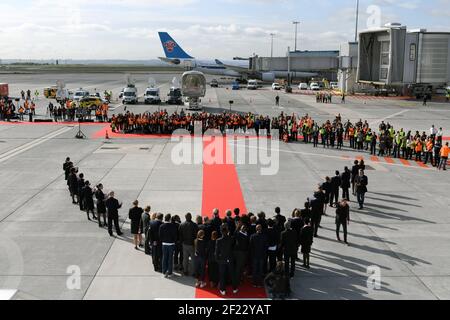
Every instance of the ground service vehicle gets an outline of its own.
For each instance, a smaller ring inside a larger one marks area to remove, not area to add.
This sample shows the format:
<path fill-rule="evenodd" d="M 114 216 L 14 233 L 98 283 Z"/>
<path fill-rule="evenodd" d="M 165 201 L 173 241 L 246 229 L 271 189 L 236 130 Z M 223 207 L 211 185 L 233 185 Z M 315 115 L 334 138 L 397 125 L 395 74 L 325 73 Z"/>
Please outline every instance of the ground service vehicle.
<path fill-rule="evenodd" d="M 211 88 L 212 87 L 218 88 L 219 86 L 219 84 L 217 80 L 215 79 L 213 79 L 210 84 Z"/>
<path fill-rule="evenodd" d="M 258 81 L 256 80 L 249 80 L 247 85 L 247 89 L 250 90 L 257 90 L 258 88 Z"/>
<path fill-rule="evenodd" d="M 298 87 L 300 90 L 308 90 L 308 84 L 306 83 L 300 83 Z"/>
<path fill-rule="evenodd" d="M 137 91 L 136 87 L 133 85 L 129 85 L 128 87 L 124 88 L 122 100 L 122 103 L 125 104 L 130 103 L 135 104 L 138 102 Z"/>
<path fill-rule="evenodd" d="M 44 89 L 43 93 L 45 98 L 52 99 L 56 99 L 57 95 L 58 88 L 57 86 L 54 86 L 45 88 Z"/>
<path fill-rule="evenodd" d="M 94 110 L 101 106 L 104 102 L 102 99 L 96 96 L 88 96 L 90 97 L 85 97 L 79 100 L 79 106 L 82 108 L 87 108 L 93 110 Z"/>
<path fill-rule="evenodd" d="M 238 82 L 234 82 L 232 85 L 232 90 L 240 90 L 240 86 Z"/>
<path fill-rule="evenodd" d="M 272 86 L 272 90 L 281 90 L 282 88 L 280 84 L 278 83 L 273 83 Z"/>
<path fill-rule="evenodd" d="M 313 83 L 310 84 L 310 90 L 315 91 L 319 91 L 320 89 L 320 87 L 318 83 L 313 82 Z"/>
<path fill-rule="evenodd" d="M 157 104 L 161 103 L 160 95 L 160 91 L 159 88 L 147 88 L 144 96 L 144 100 L 145 104 Z"/>
<path fill-rule="evenodd" d="M 169 99 L 168 97 L 167 103 L 170 105 L 179 105 L 183 104 L 183 102 L 181 90 L 180 88 L 176 88 L 172 87 L 168 95 Z"/>
<path fill-rule="evenodd" d="M 89 92 L 85 90 L 81 89 L 80 89 L 76 91 L 75 92 L 73 96 L 73 99 L 76 101 L 80 101 L 81 99 L 89 96 Z"/>

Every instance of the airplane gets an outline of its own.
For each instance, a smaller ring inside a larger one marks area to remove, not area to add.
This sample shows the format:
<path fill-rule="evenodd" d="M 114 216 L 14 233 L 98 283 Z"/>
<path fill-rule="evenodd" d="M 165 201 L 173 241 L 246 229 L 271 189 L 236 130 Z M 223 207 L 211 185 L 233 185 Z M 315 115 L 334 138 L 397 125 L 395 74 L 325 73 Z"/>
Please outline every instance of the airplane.
<path fill-rule="evenodd" d="M 288 71 L 276 71 L 262 72 L 254 71 L 250 69 L 249 61 L 244 60 L 222 61 L 218 59 L 210 60 L 199 60 L 187 54 L 177 42 L 166 32 L 158 32 L 165 53 L 165 57 L 159 57 L 160 60 L 170 64 L 179 65 L 198 71 L 205 73 L 203 74 L 217 75 L 245 79 L 256 79 L 268 82 L 274 82 L 276 78 L 288 78 Z M 307 72 L 289 72 L 292 79 L 310 78 L 318 75 L 317 73 Z"/>
<path fill-rule="evenodd" d="M 159 35 L 166 57 L 159 57 L 159 59 L 169 64 L 180 65 L 204 73 L 204 74 L 217 75 L 229 77 L 241 78 L 243 74 L 228 68 L 222 64 L 218 64 L 216 60 L 198 60 L 186 53 L 178 43 L 166 32 L 159 32 Z M 241 67 L 248 70 L 249 63 L 244 61 L 230 64 L 237 67 Z"/>

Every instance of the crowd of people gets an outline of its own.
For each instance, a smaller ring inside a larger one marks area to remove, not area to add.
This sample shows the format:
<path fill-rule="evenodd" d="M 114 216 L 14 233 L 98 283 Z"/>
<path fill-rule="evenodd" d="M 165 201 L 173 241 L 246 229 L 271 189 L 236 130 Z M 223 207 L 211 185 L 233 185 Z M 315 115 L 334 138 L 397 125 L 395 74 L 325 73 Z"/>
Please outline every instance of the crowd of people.
<path fill-rule="evenodd" d="M 252 113 L 243 114 L 235 113 L 210 114 L 205 112 L 197 113 L 186 113 L 182 110 L 169 115 L 166 109 L 152 113 L 136 114 L 130 112 L 113 116 L 111 125 L 114 132 L 122 132 L 126 133 L 137 132 L 153 134 L 170 134 L 179 129 L 185 129 L 194 134 L 194 122 L 202 122 L 202 133 L 209 129 L 216 129 L 224 133 L 228 130 L 246 132 L 253 129 L 258 137 L 262 132 L 270 137 L 272 130 L 278 130 L 280 139 L 286 142 L 297 142 L 302 137 L 304 143 L 312 143 L 314 147 L 333 148 L 342 149 L 347 141 L 350 149 L 369 152 L 373 155 L 419 161 L 425 164 L 429 163 L 439 169 L 446 170 L 449 151 L 448 143 L 443 144 L 443 127 L 437 129 L 433 124 L 428 133 L 401 129 L 397 130 L 389 123 L 381 122 L 376 130 L 371 127 L 366 119 L 363 123 L 362 119 L 354 123 L 349 120 L 343 122 L 341 115 L 337 115 L 333 121 L 328 120 L 320 125 L 307 114 L 302 117 L 293 114 L 288 116 L 283 112 L 277 117 L 259 116 Z"/>
<path fill-rule="evenodd" d="M 84 107 L 80 107 L 78 103 L 74 101 L 66 99 L 67 100 L 61 101 L 56 105 L 51 102 L 50 101 L 47 107 L 47 114 L 53 118 L 55 122 L 60 122 L 67 121 L 72 122 L 76 120 L 94 120 L 94 119 L 98 122 L 109 122 L 108 113 L 109 107 L 107 103 L 103 103 L 103 104 L 95 108 Z"/>
<path fill-rule="evenodd" d="M 367 191 L 368 179 L 364 174 L 365 165 L 363 160 L 356 162 L 350 171 L 346 166 L 341 174 L 337 170 L 334 177 L 326 177 L 324 181 L 318 185 L 311 198 L 307 198 L 302 209 L 294 209 L 290 218 L 282 216 L 280 207 L 275 208 L 273 218 L 268 218 L 264 212 L 243 214 L 239 208 L 227 211 L 222 219 L 218 209 L 214 209 L 211 216 L 195 216 L 188 212 L 183 223 L 179 215 L 152 213 L 150 205 L 141 209 L 138 200 L 134 201 L 128 213 L 131 224 L 131 230 L 135 250 L 143 248 L 145 253 L 152 256 L 154 270 L 163 274 L 165 278 L 170 278 L 176 270 L 187 276 L 193 276 L 197 279 L 196 287 L 206 288 L 208 279 L 210 288 L 218 288 L 220 295 L 226 295 L 226 287 L 231 284 L 233 293 L 237 294 L 246 277 L 250 277 L 254 287 L 266 287 L 273 298 L 287 298 L 290 293 L 290 278 L 294 277 L 296 269 L 296 261 L 301 261 L 297 255 L 301 251 L 304 268 L 310 269 L 310 253 L 314 237 L 318 237 L 318 232 L 323 214 L 327 216 L 327 208 L 335 207 L 336 234 L 337 240 L 341 241 L 340 232 L 342 226 L 344 234 L 344 241 L 347 245 L 347 226 L 350 221 L 350 191 L 356 196 L 361 210 L 364 204 L 364 196 Z M 99 184 L 94 188 L 68 157 L 64 162 L 63 167 L 72 203 L 78 205 L 81 211 L 85 211 L 88 220 L 97 220 L 100 228 L 107 227 L 109 235 L 113 237 L 113 225 L 118 236 L 123 234 L 119 225 L 119 210 L 123 204 L 116 199 L 113 191 L 105 195 L 103 185 Z"/>
<path fill-rule="evenodd" d="M 250 129 L 255 129 L 258 135 L 261 130 L 266 129 L 270 135 L 271 123 L 271 119 L 267 116 L 258 116 L 254 114 L 226 113 L 216 114 L 204 112 L 198 113 L 187 113 L 183 110 L 169 114 L 166 109 L 151 113 L 147 112 L 142 114 L 135 114 L 129 111 L 123 114 L 113 115 L 111 121 L 111 127 L 114 132 L 118 132 L 129 133 L 136 132 L 152 134 L 170 134 L 179 129 L 184 129 L 194 133 L 194 125 L 197 121 L 202 123 L 202 134 L 211 129 L 215 129 L 219 130 L 223 133 L 228 129 L 245 132 Z"/>
<path fill-rule="evenodd" d="M 316 102 L 319 103 L 332 103 L 332 100 L 333 96 L 332 92 L 317 92 L 316 95 Z"/>

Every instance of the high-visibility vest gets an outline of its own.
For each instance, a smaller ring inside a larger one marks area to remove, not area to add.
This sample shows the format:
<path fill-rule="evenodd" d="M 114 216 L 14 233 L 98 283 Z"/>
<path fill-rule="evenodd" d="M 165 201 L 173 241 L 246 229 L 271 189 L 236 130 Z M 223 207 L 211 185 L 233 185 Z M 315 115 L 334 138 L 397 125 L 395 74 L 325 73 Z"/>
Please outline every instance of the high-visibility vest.
<path fill-rule="evenodd" d="M 441 157 L 445 157 L 448 158 L 450 150 L 450 148 L 448 146 L 444 145 L 441 149 L 440 151 L 440 155 Z"/>
<path fill-rule="evenodd" d="M 415 152 L 422 152 L 423 149 L 422 144 L 419 140 L 416 144 L 415 150 L 417 151 Z"/>

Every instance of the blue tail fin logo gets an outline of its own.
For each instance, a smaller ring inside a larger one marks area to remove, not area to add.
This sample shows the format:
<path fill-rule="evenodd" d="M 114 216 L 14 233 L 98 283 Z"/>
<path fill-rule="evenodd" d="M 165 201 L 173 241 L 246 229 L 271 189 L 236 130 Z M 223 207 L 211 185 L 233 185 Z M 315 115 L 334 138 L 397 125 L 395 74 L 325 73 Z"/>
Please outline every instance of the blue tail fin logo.
<path fill-rule="evenodd" d="M 170 35 L 166 32 L 159 32 L 159 36 L 165 53 L 166 57 L 170 59 L 193 59 L 193 57 L 192 57 L 186 53 Z"/>

